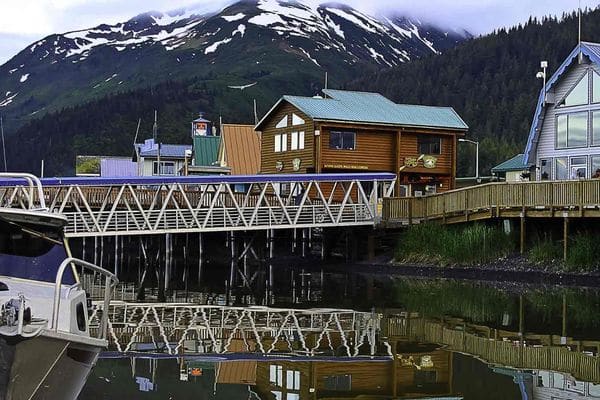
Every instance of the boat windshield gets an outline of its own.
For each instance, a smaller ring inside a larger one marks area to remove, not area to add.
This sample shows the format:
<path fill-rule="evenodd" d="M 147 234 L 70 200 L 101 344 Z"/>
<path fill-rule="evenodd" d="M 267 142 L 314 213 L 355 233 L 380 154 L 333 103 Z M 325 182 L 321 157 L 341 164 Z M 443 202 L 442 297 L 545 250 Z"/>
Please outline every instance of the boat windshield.
<path fill-rule="evenodd" d="M 55 281 L 59 266 L 67 256 L 60 228 L 42 226 L 33 224 L 17 223 L 0 218 L 0 275 L 24 279 L 51 282 Z M 65 272 L 63 279 L 64 284 L 75 284 L 74 274 L 69 267 Z"/>

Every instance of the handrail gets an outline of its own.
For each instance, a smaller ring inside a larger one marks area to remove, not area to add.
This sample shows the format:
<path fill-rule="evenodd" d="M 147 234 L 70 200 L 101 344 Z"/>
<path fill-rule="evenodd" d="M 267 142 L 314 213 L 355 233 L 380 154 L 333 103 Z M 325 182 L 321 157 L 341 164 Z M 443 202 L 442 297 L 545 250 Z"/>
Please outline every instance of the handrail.
<path fill-rule="evenodd" d="M 407 220 L 409 224 L 413 221 L 436 219 L 468 214 L 482 210 L 490 210 L 489 218 L 498 217 L 499 210 L 514 208 L 526 213 L 526 210 L 544 208 L 552 210 L 557 210 L 566 208 L 579 210 L 579 216 L 582 216 L 586 207 L 600 207 L 600 180 L 596 179 L 586 180 L 547 181 L 490 183 L 450 191 L 422 197 L 385 198 L 383 206 L 384 220 L 388 221 L 401 220 Z"/>
<path fill-rule="evenodd" d="M 96 265 L 80 259 L 71 257 L 65 259 L 60 265 L 56 276 L 51 330 L 58 331 L 58 326 L 60 303 L 61 286 L 64 273 L 67 267 L 74 264 L 101 274 L 105 277 L 104 309 L 107 310 L 110 302 L 112 289 L 119 283 L 118 278 L 112 273 Z M 105 339 L 107 330 L 108 314 L 103 312 L 101 322 L 100 337 Z"/>
<path fill-rule="evenodd" d="M 32 174 L 26 173 L 8 173 L 0 173 L 0 178 L 9 178 L 22 179 L 26 181 L 29 187 L 30 192 L 28 201 L 29 203 L 29 209 L 33 209 L 34 199 L 34 191 L 37 190 L 37 192 L 40 204 L 40 209 L 47 210 L 45 203 L 45 199 L 42 186 L 40 179 L 36 176 Z"/>

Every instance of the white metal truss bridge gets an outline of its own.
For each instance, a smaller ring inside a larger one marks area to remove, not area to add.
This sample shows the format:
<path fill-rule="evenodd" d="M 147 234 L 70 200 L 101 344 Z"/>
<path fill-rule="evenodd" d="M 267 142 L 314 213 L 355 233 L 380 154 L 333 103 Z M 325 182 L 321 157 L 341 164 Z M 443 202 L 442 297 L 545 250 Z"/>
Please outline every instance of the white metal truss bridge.
<path fill-rule="evenodd" d="M 120 352 L 138 351 L 145 348 L 152 352 L 162 352 L 167 354 L 208 353 L 217 354 L 247 352 L 258 354 L 286 354 L 306 356 L 313 356 L 336 351 L 344 356 L 375 355 L 377 335 L 380 329 L 381 318 L 379 314 L 340 309 L 289 309 L 258 306 L 242 307 L 164 303 L 130 303 L 113 301 L 108 308 L 108 331 L 109 347 Z M 90 318 L 90 330 L 97 329 L 103 312 L 103 304 L 95 301 L 93 313 Z M 190 343 L 194 343 L 194 349 L 190 350 Z"/>
<path fill-rule="evenodd" d="M 280 175 L 108 178 L 47 178 L 41 180 L 41 190 L 29 181 L 0 176 L 0 207 L 43 208 L 65 215 L 69 221 L 65 231 L 68 237 L 108 236 L 175 233 L 345 226 L 374 225 L 380 216 L 380 200 L 393 194 L 395 175 L 388 173 L 365 173 L 361 174 L 302 174 Z"/>

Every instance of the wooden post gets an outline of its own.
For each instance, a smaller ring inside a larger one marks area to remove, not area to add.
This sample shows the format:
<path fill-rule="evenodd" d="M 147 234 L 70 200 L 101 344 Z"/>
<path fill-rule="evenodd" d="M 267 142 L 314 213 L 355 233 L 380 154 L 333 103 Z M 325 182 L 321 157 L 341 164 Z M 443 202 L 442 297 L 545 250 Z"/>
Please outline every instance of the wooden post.
<path fill-rule="evenodd" d="M 567 332 L 567 306 L 566 295 L 567 294 L 563 293 L 562 300 L 562 335 L 563 341 L 566 340 Z"/>
<path fill-rule="evenodd" d="M 520 253 L 523 254 L 525 253 L 526 230 L 526 226 L 525 217 L 524 213 L 521 213 L 520 224 Z"/>
<path fill-rule="evenodd" d="M 521 345 L 524 339 L 524 304 L 523 295 L 519 295 L 519 334 L 521 342 Z"/>
<path fill-rule="evenodd" d="M 395 190 L 396 196 L 394 197 L 399 197 L 400 189 L 400 179 L 401 155 L 400 157 L 401 151 L 401 141 L 402 131 L 398 130 L 396 134 L 395 153 L 395 163 L 396 169 L 395 167 L 396 177 L 396 186 Z"/>
<path fill-rule="evenodd" d="M 563 260 L 565 261 L 567 260 L 568 252 L 568 235 L 569 221 L 568 217 L 564 217 L 563 220 Z"/>
<path fill-rule="evenodd" d="M 397 347 L 397 342 L 395 341 L 391 344 L 393 345 L 392 352 L 392 386 L 392 397 L 395 398 L 397 397 L 398 381 L 397 377 L 398 373 L 398 363 L 396 351 Z"/>

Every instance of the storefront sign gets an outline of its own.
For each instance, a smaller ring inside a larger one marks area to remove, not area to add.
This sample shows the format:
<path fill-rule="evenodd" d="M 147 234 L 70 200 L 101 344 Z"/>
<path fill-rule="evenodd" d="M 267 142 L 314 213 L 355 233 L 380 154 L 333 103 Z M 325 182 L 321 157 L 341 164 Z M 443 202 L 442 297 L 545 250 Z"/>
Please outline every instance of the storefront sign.
<path fill-rule="evenodd" d="M 277 161 L 275 165 L 275 167 L 276 171 L 281 172 L 283 170 L 284 166 L 284 165 L 283 161 Z"/>
<path fill-rule="evenodd" d="M 370 168 L 366 165 L 360 165 L 340 164 L 325 164 L 324 163 L 323 168 L 334 169 L 344 169 L 363 170 L 367 170 Z"/>
<path fill-rule="evenodd" d="M 300 169 L 301 163 L 301 159 L 299 158 L 294 158 L 292 161 L 293 170 L 295 171 L 299 171 Z"/>
<path fill-rule="evenodd" d="M 428 155 L 423 157 L 423 164 L 425 168 L 429 168 L 431 169 L 436 167 L 437 159 L 436 157 Z"/>

